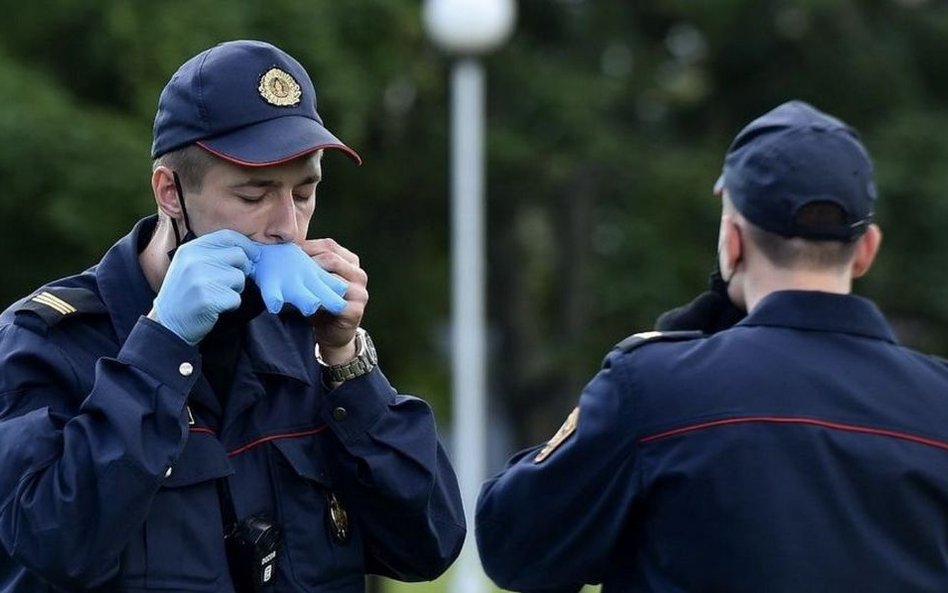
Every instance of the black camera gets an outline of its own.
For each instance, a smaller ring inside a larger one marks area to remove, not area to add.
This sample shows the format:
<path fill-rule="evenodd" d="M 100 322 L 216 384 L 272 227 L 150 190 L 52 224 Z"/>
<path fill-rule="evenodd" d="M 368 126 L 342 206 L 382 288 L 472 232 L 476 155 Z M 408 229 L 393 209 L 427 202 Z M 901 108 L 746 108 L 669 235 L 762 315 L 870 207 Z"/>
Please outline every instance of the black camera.
<path fill-rule="evenodd" d="M 276 577 L 277 565 L 281 550 L 281 533 L 279 527 L 265 516 L 257 515 L 240 521 L 225 538 L 229 566 L 236 593 L 255 593 L 269 591 Z"/>

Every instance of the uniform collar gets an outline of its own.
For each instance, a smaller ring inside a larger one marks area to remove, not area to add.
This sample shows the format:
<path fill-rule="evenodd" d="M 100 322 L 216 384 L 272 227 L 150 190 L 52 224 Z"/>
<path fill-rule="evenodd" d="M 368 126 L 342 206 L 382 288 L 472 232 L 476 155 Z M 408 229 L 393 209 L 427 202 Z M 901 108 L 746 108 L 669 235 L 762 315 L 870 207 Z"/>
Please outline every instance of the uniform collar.
<path fill-rule="evenodd" d="M 852 294 L 841 294 L 813 291 L 788 290 L 776 292 L 766 296 L 748 316 L 737 325 L 742 326 L 778 326 L 806 330 L 845 333 L 897 343 L 896 338 L 884 316 L 872 301 Z"/>
<path fill-rule="evenodd" d="M 312 374 L 315 370 L 314 339 L 312 330 L 308 322 L 298 315 L 289 314 L 278 316 L 265 312 L 249 322 L 246 347 L 253 370 L 258 373 L 278 374 L 292 378 L 309 385 L 313 383 Z"/>
<path fill-rule="evenodd" d="M 119 343 L 124 343 L 140 316 L 149 314 L 156 294 L 148 283 L 140 264 L 139 253 L 151 237 L 157 225 L 157 214 L 139 221 L 128 235 L 119 240 L 105 255 L 95 271 L 100 294 L 109 312 Z M 254 371 L 287 376 L 307 384 L 312 384 L 311 369 L 315 360 L 308 365 L 302 353 L 312 352 L 314 341 L 310 327 L 302 318 L 289 316 L 279 317 L 264 312 L 249 323 L 246 349 Z"/>
<path fill-rule="evenodd" d="M 156 294 L 149 285 L 139 262 L 140 246 L 144 246 L 151 237 L 157 225 L 157 214 L 139 221 L 133 228 L 131 232 L 110 248 L 96 268 L 96 277 L 101 297 L 109 312 L 115 332 L 120 343 L 124 343 L 140 316 L 149 314 Z"/>

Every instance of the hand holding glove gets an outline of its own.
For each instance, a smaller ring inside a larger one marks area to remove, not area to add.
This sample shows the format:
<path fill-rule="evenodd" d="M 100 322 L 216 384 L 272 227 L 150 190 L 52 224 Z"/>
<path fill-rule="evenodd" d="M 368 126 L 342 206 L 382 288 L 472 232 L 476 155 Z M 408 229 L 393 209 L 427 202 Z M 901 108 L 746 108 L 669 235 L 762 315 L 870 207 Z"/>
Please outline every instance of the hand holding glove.
<path fill-rule="evenodd" d="M 292 243 L 280 244 L 257 244 L 261 253 L 255 264 L 251 277 L 258 286 L 268 310 L 272 313 L 278 313 L 285 303 L 293 305 L 306 317 L 312 316 L 321 307 L 334 315 L 339 315 L 345 308 L 347 303 L 343 298 L 348 288 L 348 283 L 323 269 L 297 245 Z"/>
<path fill-rule="evenodd" d="M 151 317 L 190 344 L 195 345 L 210 332 L 221 313 L 235 309 L 240 305 L 246 277 L 253 271 L 255 261 L 260 256 L 260 247 L 245 236 L 232 230 L 218 230 L 181 245 L 175 254 L 153 305 Z"/>
<path fill-rule="evenodd" d="M 732 303 L 727 292 L 727 286 L 717 270 L 710 275 L 709 284 L 709 290 L 699 295 L 689 303 L 666 312 L 660 315 L 656 322 L 655 328 L 660 331 L 697 330 L 710 334 L 727 329 L 737 323 L 746 316 L 746 312 Z"/>

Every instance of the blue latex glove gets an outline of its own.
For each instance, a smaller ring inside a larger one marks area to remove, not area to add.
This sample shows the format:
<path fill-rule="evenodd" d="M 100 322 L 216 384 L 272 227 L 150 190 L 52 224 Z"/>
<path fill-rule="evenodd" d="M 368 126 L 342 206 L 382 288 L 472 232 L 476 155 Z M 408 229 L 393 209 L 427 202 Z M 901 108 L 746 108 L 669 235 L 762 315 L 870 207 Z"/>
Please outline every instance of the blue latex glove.
<path fill-rule="evenodd" d="M 264 302 L 271 313 L 278 313 L 285 303 L 293 305 L 305 316 L 311 316 L 321 307 L 335 315 L 340 314 L 346 306 L 346 301 L 342 298 L 345 294 L 348 286 L 345 281 L 324 270 L 296 244 L 289 243 L 259 245 L 260 255 L 251 276 L 260 289 Z"/>
<path fill-rule="evenodd" d="M 190 344 L 195 345 L 210 332 L 221 313 L 238 308 L 246 278 L 251 272 L 260 253 L 260 247 L 244 235 L 231 230 L 220 230 L 197 238 L 184 244 L 176 251 L 153 306 L 153 311 L 157 321 Z"/>

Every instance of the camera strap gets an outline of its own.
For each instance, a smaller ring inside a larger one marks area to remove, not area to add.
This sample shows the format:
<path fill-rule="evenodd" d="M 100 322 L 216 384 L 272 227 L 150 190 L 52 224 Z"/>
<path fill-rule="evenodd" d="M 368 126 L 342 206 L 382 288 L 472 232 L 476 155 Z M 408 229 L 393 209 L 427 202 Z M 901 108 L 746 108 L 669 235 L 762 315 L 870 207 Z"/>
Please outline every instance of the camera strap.
<path fill-rule="evenodd" d="M 223 525 L 223 534 L 226 539 L 236 529 L 237 523 L 236 513 L 232 499 L 227 478 L 225 477 L 217 479 L 217 488 Z"/>
<path fill-rule="evenodd" d="M 240 566 L 242 560 L 234 557 L 234 538 L 238 530 L 236 514 L 228 482 L 226 476 L 216 480 L 217 489 L 223 526 L 223 531 L 222 535 L 225 543 L 228 569 L 236 593 L 255 593 L 252 584 L 252 576 L 245 571 L 250 567 Z"/>

